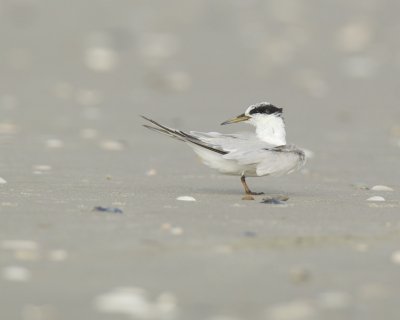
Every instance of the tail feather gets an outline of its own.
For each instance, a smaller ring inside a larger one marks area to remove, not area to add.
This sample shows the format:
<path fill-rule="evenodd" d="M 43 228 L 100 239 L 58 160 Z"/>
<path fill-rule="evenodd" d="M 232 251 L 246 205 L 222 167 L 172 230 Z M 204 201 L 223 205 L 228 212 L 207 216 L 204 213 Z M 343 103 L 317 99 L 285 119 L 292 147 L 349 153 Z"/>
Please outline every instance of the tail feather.
<path fill-rule="evenodd" d="M 144 125 L 142 126 L 150 130 L 163 134 L 176 139 L 181 141 L 185 141 L 184 139 L 172 134 L 169 132 L 165 130 L 151 126 L 147 125 Z"/>
<path fill-rule="evenodd" d="M 141 116 L 142 118 L 156 126 L 156 127 L 148 125 L 142 125 L 145 127 L 153 131 L 167 135 L 175 139 L 186 142 L 194 144 L 209 150 L 223 155 L 227 154 L 228 153 L 222 150 L 221 150 L 209 145 L 197 138 L 182 131 L 173 129 L 162 125 L 155 121 L 144 116 Z"/>
<path fill-rule="evenodd" d="M 140 116 L 144 119 L 155 125 L 156 127 L 151 126 L 147 125 L 142 125 L 145 127 L 151 130 L 168 135 L 172 137 L 182 141 L 186 141 L 188 139 L 197 139 L 197 138 L 190 136 L 185 133 L 181 131 L 166 127 L 167 126 L 162 125 L 155 121 L 144 116 Z"/>

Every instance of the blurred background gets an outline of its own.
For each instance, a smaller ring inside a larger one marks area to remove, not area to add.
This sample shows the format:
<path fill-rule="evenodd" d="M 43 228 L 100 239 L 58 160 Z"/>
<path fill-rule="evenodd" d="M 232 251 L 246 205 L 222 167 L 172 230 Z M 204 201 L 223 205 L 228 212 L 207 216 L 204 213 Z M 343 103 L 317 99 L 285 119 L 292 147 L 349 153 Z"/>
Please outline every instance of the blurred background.
<path fill-rule="evenodd" d="M 53 245 L 63 246 L 72 256 L 74 273 L 64 279 L 90 278 L 88 286 L 82 289 L 79 303 L 72 298 L 74 286 L 69 284 L 66 296 L 58 295 L 51 305 L 46 307 L 54 281 L 65 274 L 47 270 L 43 261 L 35 267 L 42 282 L 33 283 L 22 292 L 3 279 L 0 287 L 9 289 L 7 307 L 0 311 L 8 319 L 30 320 L 79 318 L 100 319 L 100 314 L 90 307 L 90 299 L 108 288 L 99 286 L 106 273 L 91 273 L 89 266 L 107 262 L 112 279 L 119 279 L 112 258 L 132 232 L 123 222 L 111 221 L 113 228 L 102 229 L 101 222 L 95 219 L 91 230 L 79 226 L 92 206 L 101 203 L 113 203 L 140 216 L 141 210 L 152 217 L 131 221 L 140 239 L 150 237 L 144 230 L 163 223 L 154 216 L 161 212 L 154 203 L 166 204 L 165 197 L 175 199 L 171 190 L 187 183 L 192 193 L 203 184 L 202 194 L 209 195 L 229 184 L 229 192 L 240 194 L 239 181 L 211 179 L 212 189 L 204 189 L 210 171 L 195 163 L 193 155 L 180 144 L 169 141 L 141 128 L 141 113 L 168 125 L 187 130 L 227 132 L 246 129 L 242 125 L 219 128 L 219 123 L 243 112 L 250 104 L 267 101 L 284 108 L 289 142 L 308 149 L 313 156 L 302 176 L 276 184 L 279 190 L 286 190 L 292 180 L 294 186 L 310 185 L 308 190 L 320 191 L 326 200 L 306 202 L 306 211 L 322 212 L 324 204 L 342 205 L 339 201 L 350 200 L 356 191 L 347 191 L 346 187 L 356 183 L 398 185 L 400 140 L 399 77 L 400 69 L 400 4 L 397 0 L 329 1 L 307 0 L 184 0 L 57 0 L 0 0 L 0 175 L 3 179 L 1 212 L 7 219 L 2 228 L 1 240 L 32 239 L 48 250 Z M 290 320 L 315 319 L 317 312 L 308 304 L 296 302 L 282 312 L 279 308 L 263 312 L 268 304 L 258 303 L 249 286 L 245 295 L 252 302 L 236 308 L 236 299 L 217 295 L 213 302 L 199 302 L 196 297 L 207 295 L 206 291 L 192 297 L 187 287 L 180 294 L 177 286 L 178 300 L 182 298 L 179 316 L 173 312 L 137 313 L 128 308 L 122 313 L 136 319 L 209 319 L 216 320 L 257 319 Z M 159 297 L 161 310 L 174 309 L 174 299 L 167 295 Z M 226 278 L 226 288 L 237 289 L 246 286 L 233 275 Z M 0 260 L 5 265 L 19 262 L 5 253 L 11 247 L 7 241 Z M 347 227 L 334 224 L 332 233 L 348 233 Z M 395 303 L 385 306 L 388 320 L 395 313 Z M 367 226 L 365 230 L 373 230 L 388 221 L 383 220 Z M 159 290 L 149 277 L 142 285 Z M 97 249 L 80 248 L 80 243 L 91 242 Z M 280 297 L 295 296 L 294 292 L 281 289 Z M 139 293 L 127 291 L 149 308 Z M 359 209 L 343 206 L 341 211 L 346 214 Z M 361 308 L 364 320 L 374 315 Z M 63 221 L 65 229 L 56 228 L 56 219 Z M 265 188 L 268 182 L 256 181 L 257 188 Z M 342 319 L 335 314 L 325 315 L 324 319 Z M 118 232 L 121 239 L 113 239 L 108 232 Z M 34 294 L 40 294 L 37 303 L 28 299 Z M 206 233 L 198 233 L 198 240 L 212 236 Z M 234 264 L 227 263 L 220 270 L 230 269 Z M 50 228 L 50 233 L 41 234 L 43 228 Z M 247 268 L 237 270 L 245 277 Z M 358 314 L 355 308 L 345 316 Z M 41 273 L 45 269 L 55 278 Z M 375 314 L 383 314 L 378 305 Z M 91 255 L 93 249 L 101 259 Z M 119 282 L 110 280 L 109 287 Z M 218 317 L 223 312 L 232 316 Z M 339 303 L 348 296 L 339 296 Z"/>
<path fill-rule="evenodd" d="M 1 54 L 0 61 L 1 83 L 0 89 L 2 122 L 11 125 L 22 134 L 36 133 L 68 139 L 79 133 L 91 135 L 84 129 L 94 129 L 115 137 L 130 140 L 143 131 L 137 126 L 137 115 L 143 113 L 187 127 L 206 130 L 213 128 L 226 118 L 244 110 L 250 104 L 266 100 L 285 108 L 290 141 L 299 136 L 310 145 L 322 138 L 329 143 L 366 134 L 375 135 L 380 123 L 385 123 L 388 135 L 399 116 L 397 82 L 400 66 L 397 13 L 400 5 L 395 0 L 339 1 L 324 3 L 317 1 L 278 0 L 190 1 L 56 1 L 36 0 L 1 0 L 0 5 Z M 377 123 L 364 132 L 365 121 L 374 118 Z"/>

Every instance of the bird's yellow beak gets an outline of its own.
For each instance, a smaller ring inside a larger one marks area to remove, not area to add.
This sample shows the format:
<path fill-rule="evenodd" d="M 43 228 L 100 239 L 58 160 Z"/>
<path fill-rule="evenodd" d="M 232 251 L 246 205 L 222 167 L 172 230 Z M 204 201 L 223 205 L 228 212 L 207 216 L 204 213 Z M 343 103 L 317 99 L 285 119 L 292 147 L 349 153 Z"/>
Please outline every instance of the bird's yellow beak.
<path fill-rule="evenodd" d="M 240 122 L 245 121 L 251 118 L 251 117 L 244 115 L 246 114 L 242 114 L 238 116 L 237 117 L 230 120 L 226 121 L 220 124 L 222 125 L 231 124 Z"/>

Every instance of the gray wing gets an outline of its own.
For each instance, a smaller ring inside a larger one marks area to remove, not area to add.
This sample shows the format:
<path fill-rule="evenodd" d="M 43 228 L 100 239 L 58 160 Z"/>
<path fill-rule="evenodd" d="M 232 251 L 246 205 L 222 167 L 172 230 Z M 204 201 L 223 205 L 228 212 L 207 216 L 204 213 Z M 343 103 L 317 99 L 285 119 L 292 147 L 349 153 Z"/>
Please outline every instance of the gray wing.
<path fill-rule="evenodd" d="M 246 132 L 233 134 L 224 134 L 216 132 L 211 132 L 207 133 L 192 131 L 191 130 L 190 134 L 205 143 L 213 147 L 224 151 L 228 153 L 246 153 L 252 150 L 265 148 L 269 149 L 276 147 L 261 140 L 257 137 L 255 133 L 250 132 Z"/>
<path fill-rule="evenodd" d="M 266 175 L 278 175 L 291 172 L 297 169 L 303 165 L 305 159 L 304 152 L 291 145 L 279 146 L 275 146 L 267 143 L 261 140 L 253 133 L 223 134 L 215 132 L 205 133 L 193 131 L 189 133 L 212 147 L 228 152 L 222 158 L 235 161 L 239 164 L 244 166 L 253 165 L 256 167 L 257 175 L 261 176 Z"/>
<path fill-rule="evenodd" d="M 258 164 L 257 169 L 257 175 L 280 175 L 292 172 L 302 167 L 305 163 L 305 155 L 303 151 L 299 149 L 292 145 L 284 145 L 286 146 L 277 147 L 271 150 L 264 150 L 267 154 L 263 160 Z"/>
<path fill-rule="evenodd" d="M 291 172 L 299 168 L 304 164 L 305 160 L 304 152 L 292 145 L 278 146 L 272 145 L 258 139 L 256 135 L 252 133 L 238 134 L 231 134 L 229 135 L 211 132 L 207 133 L 191 132 L 192 135 L 211 146 L 227 152 L 222 158 L 236 161 L 239 165 L 247 166 L 252 165 L 256 167 L 256 171 L 258 176 L 269 175 L 279 175 Z"/>

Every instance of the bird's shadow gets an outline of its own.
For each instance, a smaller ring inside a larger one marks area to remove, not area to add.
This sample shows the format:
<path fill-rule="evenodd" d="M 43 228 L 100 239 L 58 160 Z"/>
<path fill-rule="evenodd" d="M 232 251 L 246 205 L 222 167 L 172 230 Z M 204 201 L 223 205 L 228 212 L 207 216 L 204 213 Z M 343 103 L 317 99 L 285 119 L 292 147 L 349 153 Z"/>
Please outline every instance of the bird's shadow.
<path fill-rule="evenodd" d="M 236 188 L 228 188 L 230 189 L 222 188 L 198 187 L 200 188 L 193 188 L 191 191 L 194 193 L 211 195 L 220 195 L 243 196 L 244 192 L 242 189 Z M 251 191 L 259 192 L 263 192 L 265 193 L 263 195 L 284 194 L 288 193 L 282 190 L 267 188 L 266 188 L 262 190 L 253 190 Z"/>

